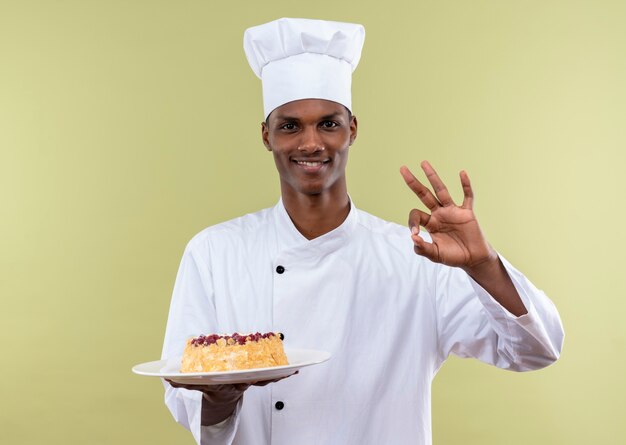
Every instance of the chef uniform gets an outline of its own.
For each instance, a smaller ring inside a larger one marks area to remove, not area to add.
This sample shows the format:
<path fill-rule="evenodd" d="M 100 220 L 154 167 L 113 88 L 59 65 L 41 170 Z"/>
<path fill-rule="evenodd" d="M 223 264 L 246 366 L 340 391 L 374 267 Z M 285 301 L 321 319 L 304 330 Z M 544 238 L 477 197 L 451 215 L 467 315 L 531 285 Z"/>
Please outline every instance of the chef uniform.
<path fill-rule="evenodd" d="M 274 207 L 207 228 L 192 239 L 185 250 L 174 288 L 163 349 L 164 360 L 181 355 L 187 338 L 201 334 L 243 332 L 283 332 L 285 347 L 330 351 L 330 361 L 302 369 L 299 374 L 263 387 L 250 386 L 232 415 L 218 425 L 204 426 L 200 422 L 202 409 L 209 409 L 200 392 L 166 386 L 165 402 L 176 420 L 190 430 L 199 444 L 274 444 L 279 445 L 346 444 L 431 444 L 431 382 L 449 354 L 475 358 L 504 369 L 523 371 L 542 368 L 554 362 L 559 356 L 564 334 L 558 314 L 550 300 L 504 259 L 500 257 L 528 312 L 520 317 L 513 316 L 462 270 L 437 264 L 415 254 L 408 229 L 361 211 L 351 201 L 349 215 L 339 227 L 313 240 L 306 239 L 295 227 L 281 201 Z M 245 47 L 251 65 L 263 80 L 265 115 L 284 103 L 301 98 L 320 98 L 340 102 L 350 108 L 348 79 L 359 58 L 365 32 L 360 25 L 299 19 L 283 19 L 246 30 Z M 303 85 L 293 80 L 294 73 L 308 77 Z M 291 80 L 281 84 L 271 73 Z"/>

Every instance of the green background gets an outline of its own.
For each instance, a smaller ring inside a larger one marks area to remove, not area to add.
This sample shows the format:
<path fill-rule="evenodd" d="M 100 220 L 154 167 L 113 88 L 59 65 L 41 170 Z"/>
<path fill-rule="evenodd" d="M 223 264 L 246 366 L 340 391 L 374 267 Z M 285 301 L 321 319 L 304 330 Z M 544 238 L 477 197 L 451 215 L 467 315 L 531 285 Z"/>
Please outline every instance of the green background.
<path fill-rule="evenodd" d="M 466 168 L 473 181 L 478 216 L 491 243 L 551 296 L 559 308 L 567 334 L 561 361 L 544 370 L 523 374 L 507 373 L 470 360 L 450 359 L 435 380 L 433 406 L 435 444 L 610 444 L 626 442 L 625 330 L 624 233 L 623 176 L 626 140 L 626 1 L 590 1 L 342 1 L 0 1 L 0 333 L 2 341 L 0 391 L 0 442 L 4 444 L 88 444 L 193 443 L 192 436 L 174 422 L 163 404 L 160 381 L 131 374 L 131 365 L 159 358 L 171 291 L 185 242 L 208 225 L 275 204 L 280 193 L 273 161 L 260 142 L 261 84 L 248 67 L 241 45 L 244 28 L 285 16 L 319 18 L 363 23 L 368 31 L 362 61 L 354 75 L 353 104 L 361 129 L 352 151 L 348 176 L 351 195 L 358 207 L 402 224 L 417 202 L 397 172 L 403 163 L 416 169 L 422 159 L 429 159 L 459 198 L 458 171 Z"/>

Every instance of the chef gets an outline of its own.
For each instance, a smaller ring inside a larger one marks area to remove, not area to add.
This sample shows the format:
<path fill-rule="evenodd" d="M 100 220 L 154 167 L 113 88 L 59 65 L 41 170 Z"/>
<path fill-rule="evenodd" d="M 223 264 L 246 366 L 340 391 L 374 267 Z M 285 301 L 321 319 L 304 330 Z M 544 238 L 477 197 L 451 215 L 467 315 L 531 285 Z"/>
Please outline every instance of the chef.
<path fill-rule="evenodd" d="M 431 187 L 420 182 L 406 166 L 399 171 L 423 208 L 410 211 L 409 229 L 380 219 L 357 208 L 347 193 L 346 166 L 350 149 L 357 136 L 357 119 L 352 113 L 351 76 L 360 59 L 365 34 L 362 25 L 314 20 L 285 18 L 248 29 L 244 36 L 244 49 L 252 70 L 262 79 L 265 120 L 262 124 L 262 141 L 275 160 L 282 194 L 276 206 L 204 229 L 190 241 L 184 253 L 172 297 L 163 350 L 164 360 L 181 355 L 187 338 L 201 334 L 267 331 L 283 332 L 285 347 L 330 351 L 333 358 L 280 381 L 218 386 L 189 386 L 165 382 L 165 402 L 176 420 L 190 430 L 199 444 L 359 444 L 431 444 L 431 382 L 449 354 L 474 358 L 513 372 L 545 368 L 559 358 L 563 337 L 562 325 L 553 303 L 493 248 L 484 237 L 473 210 L 473 191 L 467 172 L 460 173 L 463 202 L 455 203 L 433 167 L 426 161 L 420 165 Z"/>

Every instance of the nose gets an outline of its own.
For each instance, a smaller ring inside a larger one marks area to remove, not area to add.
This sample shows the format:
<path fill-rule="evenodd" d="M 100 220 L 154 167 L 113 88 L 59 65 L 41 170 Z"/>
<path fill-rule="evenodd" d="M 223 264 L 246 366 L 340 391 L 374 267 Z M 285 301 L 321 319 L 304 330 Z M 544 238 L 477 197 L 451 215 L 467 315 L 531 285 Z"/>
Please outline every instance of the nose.
<path fill-rule="evenodd" d="M 315 153 L 321 151 L 325 149 L 323 141 L 315 127 L 309 127 L 302 133 L 302 137 L 298 146 L 298 150 L 303 153 Z"/>

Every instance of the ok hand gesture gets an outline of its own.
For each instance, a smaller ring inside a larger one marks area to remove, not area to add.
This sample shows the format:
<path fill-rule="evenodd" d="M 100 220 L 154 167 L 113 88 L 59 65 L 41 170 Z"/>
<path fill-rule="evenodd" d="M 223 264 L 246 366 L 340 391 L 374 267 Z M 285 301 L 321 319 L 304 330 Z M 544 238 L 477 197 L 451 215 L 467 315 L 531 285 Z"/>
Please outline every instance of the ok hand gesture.
<path fill-rule="evenodd" d="M 464 195 L 463 203 L 459 206 L 454 203 L 446 187 L 433 168 L 427 161 L 422 161 L 421 166 L 432 187 L 434 194 L 415 177 L 407 167 L 401 167 L 400 172 L 408 186 L 429 210 L 430 214 L 418 209 L 411 210 L 409 217 L 409 224 L 415 252 L 419 255 L 423 256 L 434 262 L 462 268 L 468 273 L 473 269 L 498 259 L 497 253 L 487 242 L 480 228 L 473 210 L 473 193 L 468 175 L 464 170 L 460 174 L 460 180 Z M 424 227 L 432 239 L 432 243 L 425 242 L 419 235 L 420 226 Z"/>

